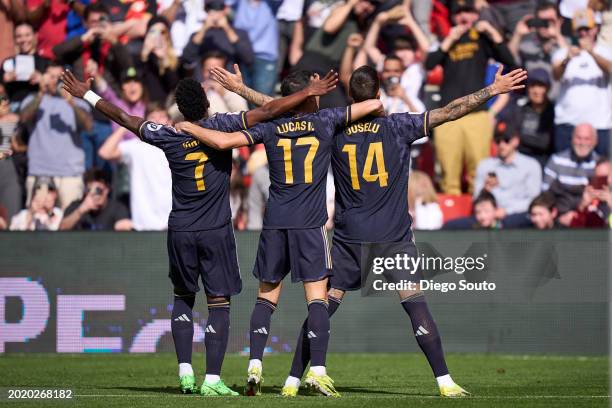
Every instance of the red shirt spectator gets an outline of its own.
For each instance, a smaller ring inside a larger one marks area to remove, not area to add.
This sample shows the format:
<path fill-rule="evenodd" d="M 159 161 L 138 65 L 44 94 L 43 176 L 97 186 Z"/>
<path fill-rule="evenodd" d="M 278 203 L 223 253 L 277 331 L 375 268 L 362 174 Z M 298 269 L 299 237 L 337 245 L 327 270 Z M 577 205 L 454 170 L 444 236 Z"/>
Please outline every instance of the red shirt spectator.
<path fill-rule="evenodd" d="M 39 7 L 44 9 L 41 20 L 36 24 L 38 36 L 38 54 L 49 59 L 54 59 L 53 47 L 64 41 L 66 34 L 66 22 L 68 13 L 70 9 L 69 5 L 64 0 L 27 0 L 27 6 L 30 11 Z"/>

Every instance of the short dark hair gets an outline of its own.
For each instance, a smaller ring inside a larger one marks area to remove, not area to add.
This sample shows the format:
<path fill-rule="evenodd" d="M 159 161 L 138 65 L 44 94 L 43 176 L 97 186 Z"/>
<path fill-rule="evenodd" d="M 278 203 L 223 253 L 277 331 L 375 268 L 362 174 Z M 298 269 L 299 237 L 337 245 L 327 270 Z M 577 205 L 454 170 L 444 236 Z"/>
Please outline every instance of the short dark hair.
<path fill-rule="evenodd" d="M 402 60 L 395 54 L 389 54 L 385 56 L 385 58 L 383 64 L 387 62 L 388 61 L 398 61 L 402 66 L 404 65 Z"/>
<path fill-rule="evenodd" d="M 178 108 L 181 113 L 187 121 L 197 121 L 205 118 L 210 104 L 204 91 L 200 83 L 192 78 L 186 78 L 179 81 L 175 94 L 175 97 Z"/>
<path fill-rule="evenodd" d="M 87 20 L 89 16 L 92 12 L 97 13 L 109 15 L 110 13 L 108 8 L 104 4 L 100 2 L 95 2 L 97 3 L 91 3 L 85 7 L 84 13 L 83 17 L 85 21 Z"/>
<path fill-rule="evenodd" d="M 532 209 L 537 206 L 545 207 L 551 212 L 556 206 L 556 202 L 554 194 L 548 191 L 545 191 L 537 196 L 537 197 L 533 199 L 529 206 L 528 212 L 531 213 Z"/>
<path fill-rule="evenodd" d="M 484 190 L 482 190 L 473 202 L 473 208 L 475 209 L 478 204 L 486 202 L 490 202 L 496 209 L 497 207 L 497 203 L 495 198 L 493 194 L 488 191 Z"/>
<path fill-rule="evenodd" d="M 86 171 L 83 176 L 84 183 L 87 184 L 91 182 L 100 182 L 106 185 L 106 186 L 110 186 L 111 180 L 110 174 L 106 171 L 97 168 L 93 168 Z"/>
<path fill-rule="evenodd" d="M 162 111 L 168 111 L 158 102 L 150 102 L 146 105 L 145 116 L 147 116 L 153 112 Z"/>
<path fill-rule="evenodd" d="M 281 84 L 281 95 L 284 97 L 293 94 L 302 90 L 306 88 L 310 83 L 310 79 L 313 74 L 311 71 L 303 70 L 294 70 L 287 75 L 283 80 Z"/>
<path fill-rule="evenodd" d="M 30 23 L 26 21 L 22 21 L 17 23 L 14 25 L 14 32 L 16 31 L 18 27 L 24 26 L 28 26 L 32 31 L 35 31 L 34 26 Z"/>
<path fill-rule="evenodd" d="M 207 60 L 213 58 L 218 59 L 222 59 L 227 62 L 227 55 L 224 53 L 218 50 L 212 50 L 207 52 L 202 56 L 201 62 L 202 60 L 202 64 Z"/>
<path fill-rule="evenodd" d="M 535 14 L 537 17 L 537 13 L 547 10 L 552 9 L 556 11 L 557 16 L 559 16 L 559 13 L 557 5 L 553 3 L 546 1 L 540 1 L 537 5 L 535 9 Z"/>
<path fill-rule="evenodd" d="M 351 96 L 355 102 L 361 102 L 366 100 L 375 99 L 380 87 L 380 82 L 377 71 L 370 66 L 364 65 L 355 70 L 351 76 L 349 83 L 349 87 Z"/>

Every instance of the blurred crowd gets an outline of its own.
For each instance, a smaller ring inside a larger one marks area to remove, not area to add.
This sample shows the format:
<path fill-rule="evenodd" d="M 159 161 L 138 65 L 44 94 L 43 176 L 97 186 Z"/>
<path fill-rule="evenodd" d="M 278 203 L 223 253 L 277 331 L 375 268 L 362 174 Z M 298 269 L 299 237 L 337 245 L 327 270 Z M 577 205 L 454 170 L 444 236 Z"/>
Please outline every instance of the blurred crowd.
<path fill-rule="evenodd" d="M 352 70 L 367 63 L 379 70 L 382 86 L 381 97 L 387 114 L 434 109 L 490 84 L 500 63 L 507 70 L 521 66 L 530 74 L 524 91 L 498 97 L 459 120 L 445 124 L 414 146 L 408 198 L 416 229 L 527 228 L 610 227 L 612 177 L 609 164 L 612 121 L 612 10 L 609 0 L 83 0 L 0 0 L 0 230 L 164 230 L 171 207 L 171 177 L 164 154 L 61 90 L 60 74 L 68 67 L 80 78 L 91 79 L 94 91 L 128 112 L 165 125 L 182 120 L 172 96 L 179 79 L 192 76 L 202 82 L 211 103 L 209 114 L 249 109 L 248 102 L 210 79 L 210 68 L 239 66 L 246 85 L 265 95 L 276 96 L 281 78 L 294 68 L 325 74 L 330 68 L 340 73 L 340 87 L 321 99 L 322 108 L 349 104 L 345 89 Z M 260 147 L 235 149 L 231 183 L 231 205 L 235 229 L 260 229 L 269 186 L 266 152 Z M 333 181 L 330 173 L 328 185 L 329 228 L 333 227 Z"/>

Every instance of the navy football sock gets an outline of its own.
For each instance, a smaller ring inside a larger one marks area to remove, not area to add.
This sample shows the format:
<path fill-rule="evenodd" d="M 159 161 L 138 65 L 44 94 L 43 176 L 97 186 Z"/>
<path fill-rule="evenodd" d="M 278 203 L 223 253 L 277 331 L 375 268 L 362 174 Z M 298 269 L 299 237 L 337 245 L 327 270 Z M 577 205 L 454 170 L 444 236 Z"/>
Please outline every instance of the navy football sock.
<path fill-rule="evenodd" d="M 440 337 L 434 320 L 430 313 L 423 294 L 419 293 L 402 300 L 402 306 L 408 314 L 410 318 L 417 342 L 422 351 L 425 355 L 431 367 L 435 377 L 440 377 L 449 373 L 445 360 Z"/>
<path fill-rule="evenodd" d="M 209 300 L 208 305 L 209 314 L 207 324 L 205 331 L 206 365 L 206 374 L 215 375 L 220 375 L 222 365 L 228 342 L 230 321 L 230 302 L 228 298 L 214 301 Z"/>
<path fill-rule="evenodd" d="M 290 375 L 297 378 L 301 378 L 310 360 L 310 348 L 309 339 L 307 335 L 308 319 L 305 319 L 302 326 L 299 334 L 291 368 Z M 328 312 L 330 319 L 341 304 L 342 300 L 331 296 L 328 296 Z"/>
<path fill-rule="evenodd" d="M 250 325 L 250 359 L 262 360 L 265 347 L 267 342 L 270 329 L 271 317 L 272 313 L 276 310 L 276 304 L 266 299 L 258 297 L 251 316 Z"/>
<path fill-rule="evenodd" d="M 307 336 L 309 340 L 311 359 L 311 366 L 325 366 L 328 345 L 330 334 L 330 325 L 328 307 L 327 302 L 321 299 L 316 299 L 308 302 Z"/>
<path fill-rule="evenodd" d="M 171 318 L 171 329 L 178 361 L 178 363 L 191 363 L 192 353 L 192 349 L 194 330 L 192 312 L 195 301 L 195 294 L 175 295 Z"/>

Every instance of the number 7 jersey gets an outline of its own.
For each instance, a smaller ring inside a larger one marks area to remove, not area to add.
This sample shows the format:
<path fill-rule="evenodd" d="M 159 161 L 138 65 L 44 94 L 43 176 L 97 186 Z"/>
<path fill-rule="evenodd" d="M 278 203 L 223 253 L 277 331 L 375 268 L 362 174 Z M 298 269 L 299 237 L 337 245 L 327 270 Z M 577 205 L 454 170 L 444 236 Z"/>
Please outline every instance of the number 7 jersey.
<path fill-rule="evenodd" d="M 350 242 L 397 242 L 409 236 L 412 221 L 408 211 L 408 201 L 407 194 L 410 160 L 410 145 L 418 139 L 427 136 L 428 122 L 428 112 L 420 114 L 401 113 L 382 117 L 367 117 L 352 124 L 337 134 L 332 151 L 332 167 L 336 189 L 335 222 L 334 239 Z"/>
<path fill-rule="evenodd" d="M 229 200 L 230 178 L 232 166 L 232 150 L 218 151 L 203 144 L 192 137 L 181 133 L 169 126 L 163 126 L 146 120 L 141 126 L 139 133 L 142 140 L 163 150 L 168 160 L 172 176 L 172 192 L 173 202 L 168 224 L 169 229 L 176 231 L 199 231 L 219 228 L 231 221 L 231 212 Z M 235 114 L 217 114 L 196 123 L 202 127 L 227 132 L 234 132 L 247 128 L 246 111 Z"/>

